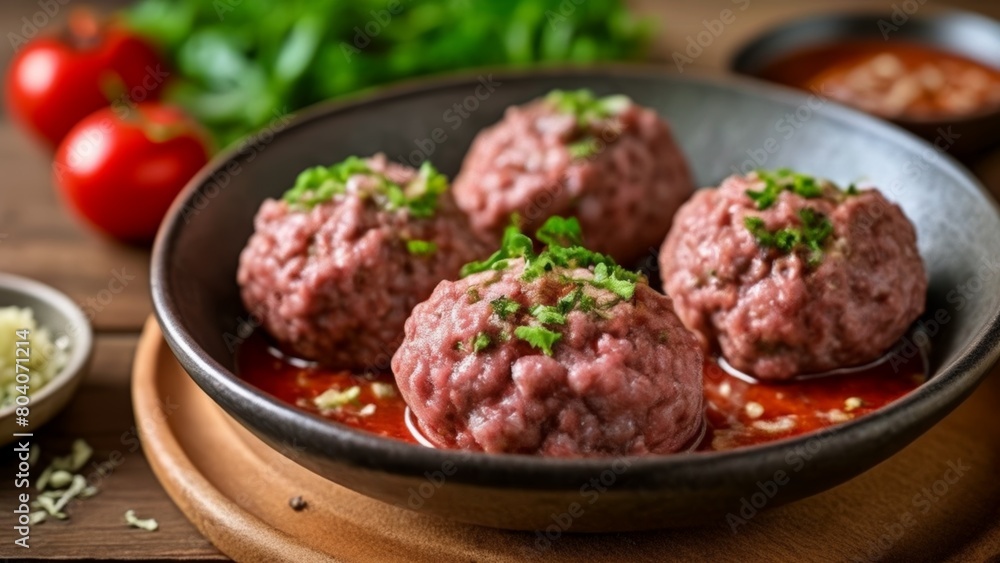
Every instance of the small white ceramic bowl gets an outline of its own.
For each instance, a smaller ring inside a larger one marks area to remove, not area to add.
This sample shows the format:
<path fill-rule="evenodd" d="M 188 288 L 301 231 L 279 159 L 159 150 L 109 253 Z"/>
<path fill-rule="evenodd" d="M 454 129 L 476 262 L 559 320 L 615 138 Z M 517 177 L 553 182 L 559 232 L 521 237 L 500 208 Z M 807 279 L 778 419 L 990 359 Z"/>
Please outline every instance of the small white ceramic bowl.
<path fill-rule="evenodd" d="M 13 441 L 15 433 L 34 432 L 51 419 L 67 405 L 89 367 L 93 348 L 93 334 L 89 321 L 77 305 L 66 295 L 44 284 L 22 277 L 0 273 L 0 307 L 15 306 L 32 308 L 38 326 L 49 330 L 54 341 L 64 337 L 68 340 L 65 365 L 48 384 L 30 395 L 28 427 L 17 426 L 15 405 L 0 409 L 0 445 Z"/>

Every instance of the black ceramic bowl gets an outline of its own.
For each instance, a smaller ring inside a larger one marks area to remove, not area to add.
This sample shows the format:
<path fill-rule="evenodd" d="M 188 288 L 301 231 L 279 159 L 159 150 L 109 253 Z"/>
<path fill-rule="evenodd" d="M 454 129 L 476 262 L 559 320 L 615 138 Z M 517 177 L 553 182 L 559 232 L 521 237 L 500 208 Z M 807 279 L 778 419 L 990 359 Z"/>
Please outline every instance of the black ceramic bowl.
<path fill-rule="evenodd" d="M 388 503 L 466 522 L 513 529 L 542 529 L 553 524 L 553 516 L 572 512 L 572 531 L 639 530 L 722 520 L 782 471 L 789 479 L 766 504 L 771 508 L 828 489 L 876 465 L 923 433 L 968 395 L 1000 353 L 1000 222 L 995 205 L 969 173 L 910 134 L 835 104 L 812 109 L 806 96 L 743 78 L 674 76 L 659 68 L 615 68 L 456 78 L 401 87 L 358 101 L 320 106 L 302 114 L 258 150 L 252 145 L 225 153 L 193 179 L 161 229 L 153 255 L 152 288 L 155 311 L 171 348 L 197 383 L 233 417 L 278 450 L 332 481 Z M 822 433 L 739 450 L 610 460 L 562 459 L 435 450 L 369 435 L 296 409 L 244 383 L 235 374 L 231 343 L 246 315 L 234 280 L 239 253 L 252 231 L 252 219 L 262 200 L 282 194 L 302 168 L 381 151 L 397 159 L 422 149 L 447 174 L 454 175 L 476 132 L 499 119 L 507 106 L 522 103 L 555 88 L 583 88 L 602 94 L 624 93 L 668 117 L 701 185 L 713 185 L 739 168 L 788 166 L 845 183 L 864 177 L 873 180 L 903 207 L 918 228 L 920 249 L 930 274 L 929 317 L 942 310 L 949 318 L 934 335 L 930 382 L 882 410 Z M 780 125 L 788 112 L 810 114 L 790 134 Z M 460 122 L 453 118 L 455 103 L 471 108 Z"/>
<path fill-rule="evenodd" d="M 771 62 L 800 49 L 855 39 L 918 43 L 963 56 L 993 68 L 1000 69 L 1000 22 L 979 15 L 958 11 L 928 13 L 918 10 L 911 15 L 899 8 L 896 12 L 831 14 L 806 18 L 785 23 L 767 31 L 738 50 L 731 60 L 730 68 L 735 72 L 756 77 Z M 951 126 L 959 136 L 949 150 L 954 153 L 966 153 L 983 149 L 1000 142 L 997 132 L 1000 128 L 1000 109 L 972 114 L 958 118 L 922 120 L 900 118 L 896 123 L 929 140 L 934 140 L 941 135 L 939 128 Z"/>

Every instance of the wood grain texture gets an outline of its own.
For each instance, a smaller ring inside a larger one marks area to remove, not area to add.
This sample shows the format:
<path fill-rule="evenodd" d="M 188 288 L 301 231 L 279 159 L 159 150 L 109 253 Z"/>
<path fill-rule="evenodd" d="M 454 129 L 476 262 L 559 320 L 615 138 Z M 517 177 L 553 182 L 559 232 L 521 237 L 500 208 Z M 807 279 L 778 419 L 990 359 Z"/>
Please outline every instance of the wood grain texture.
<path fill-rule="evenodd" d="M 128 387 L 129 374 L 137 338 L 131 335 L 106 335 L 98 338 L 93 365 L 70 407 L 36 434 L 35 441 L 41 448 L 42 457 L 35 471 L 41 471 L 52 457 L 67 453 L 73 438 L 83 438 L 95 448 L 91 461 L 81 472 L 101 490 L 97 496 L 70 504 L 67 511 L 71 519 L 64 521 L 48 521 L 33 528 L 30 552 L 12 545 L 13 503 L 18 491 L 14 490 L 15 457 L 11 448 L 4 448 L 0 456 L 0 466 L 5 477 L 0 482 L 0 550 L 0 558 L 22 559 L 30 555 L 45 558 L 140 559 L 218 559 L 223 557 L 193 527 L 168 498 L 152 473 L 139 445 Z M 123 516 L 130 507 L 143 516 L 157 518 L 161 530 L 151 533 L 126 527 Z"/>
<path fill-rule="evenodd" d="M 592 561 L 731 560 L 737 561 L 832 560 L 986 560 L 1000 555 L 995 535 L 1000 493 L 994 482 L 1000 466 L 1000 428 L 994 423 L 994 406 L 1000 398 L 1000 372 L 994 372 L 971 400 L 903 452 L 844 485 L 797 503 L 749 517 L 746 524 L 734 526 L 724 521 L 703 528 L 627 534 L 564 535 L 537 548 L 538 535 L 452 523 L 373 500 L 322 479 L 261 442 L 229 417 L 196 386 L 170 354 L 155 323 L 150 323 L 140 343 L 133 376 L 133 400 L 140 415 L 146 453 L 167 491 L 200 530 L 227 554 L 239 560 L 282 561 L 320 561 L 328 557 L 353 561 L 403 561 L 437 563 L 445 561 L 518 561 L 534 559 L 558 562 Z M 288 498 L 301 495 L 310 505 L 297 513 L 288 506 Z M 162 407 L 168 395 L 179 407 L 162 417 Z"/>

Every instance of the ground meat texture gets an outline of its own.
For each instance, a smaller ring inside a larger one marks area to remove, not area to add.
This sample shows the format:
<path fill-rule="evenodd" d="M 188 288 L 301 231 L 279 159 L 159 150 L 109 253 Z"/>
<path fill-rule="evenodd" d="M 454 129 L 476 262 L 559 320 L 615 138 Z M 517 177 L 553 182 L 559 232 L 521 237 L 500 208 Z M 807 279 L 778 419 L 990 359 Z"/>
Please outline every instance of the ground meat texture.
<path fill-rule="evenodd" d="M 672 296 L 677 313 L 686 326 L 700 337 L 704 346 L 720 353 L 736 368 L 764 380 L 777 380 L 870 362 L 885 353 L 903 334 L 924 308 L 928 280 L 917 247 L 915 230 L 900 208 L 873 188 L 849 194 L 826 184 L 823 197 L 809 198 L 784 190 L 772 206 L 760 211 L 745 190 L 761 188 L 753 176 L 728 178 L 718 189 L 700 190 L 677 214 L 673 228 L 661 248 L 660 263 L 665 292 Z M 762 248 L 745 225 L 745 216 L 761 217 L 770 231 L 801 224 L 800 210 L 807 207 L 826 215 L 833 227 L 818 264 L 810 264 L 807 252 L 784 253 L 772 248 Z"/>
<path fill-rule="evenodd" d="M 528 309 L 531 304 L 552 304 L 573 288 L 548 276 L 527 283 L 520 279 L 524 260 L 516 259 L 504 272 L 486 271 L 458 281 L 441 283 L 427 301 L 417 306 L 406 324 L 405 339 L 392 360 L 396 381 L 423 434 L 438 447 L 567 457 L 665 454 L 680 451 L 692 445 L 703 433 L 702 353 L 694 336 L 686 330 L 672 311 L 670 300 L 640 281 L 632 300 L 624 301 L 608 291 L 584 285 L 584 292 L 598 303 L 594 311 L 570 310 L 550 356 L 513 335 L 513 327 L 529 323 Z M 492 302 L 504 297 L 517 303 L 519 310 L 502 319 Z M 590 271 L 581 269 L 566 272 L 574 279 L 593 279 Z M 489 344 L 476 351 L 475 340 L 488 334 Z"/>
<path fill-rule="evenodd" d="M 406 210 L 387 211 L 366 193 L 366 179 L 351 178 L 345 193 L 305 211 L 283 201 L 266 200 L 255 217 L 255 230 L 240 257 L 238 280 L 245 307 L 260 319 L 265 330 L 290 354 L 344 369 L 386 371 L 403 334 L 403 325 L 413 306 L 428 297 L 440 280 L 456 278 L 462 265 L 489 252 L 472 234 L 467 221 L 447 193 L 440 197 L 436 214 L 427 218 L 414 217 Z M 415 170 L 388 162 L 381 155 L 367 161 L 373 170 L 383 172 L 388 179 L 404 184 L 414 177 Z M 432 253 L 412 253 L 406 240 L 428 241 L 437 247 Z"/>
<path fill-rule="evenodd" d="M 478 134 L 453 185 L 457 203 L 470 217 L 474 228 L 488 237 L 497 238 L 514 213 L 520 214 L 525 232 L 532 232 L 552 215 L 577 216 L 587 237 L 587 247 L 613 256 L 619 263 L 630 264 L 657 249 L 667 232 L 676 209 L 693 193 L 693 184 L 684 155 L 675 142 L 668 126 L 654 111 L 631 103 L 616 117 L 601 121 L 582 131 L 572 115 L 563 114 L 544 99 L 508 109 L 502 121 Z M 595 139 L 594 155 L 574 159 L 568 146 Z"/>

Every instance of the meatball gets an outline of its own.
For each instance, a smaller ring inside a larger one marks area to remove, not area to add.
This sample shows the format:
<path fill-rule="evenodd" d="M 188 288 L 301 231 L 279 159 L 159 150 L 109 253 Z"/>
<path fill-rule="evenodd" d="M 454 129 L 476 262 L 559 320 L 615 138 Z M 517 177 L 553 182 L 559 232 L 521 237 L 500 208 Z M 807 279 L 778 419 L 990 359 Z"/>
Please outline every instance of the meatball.
<path fill-rule="evenodd" d="M 439 281 L 456 277 L 463 263 L 483 256 L 485 248 L 471 232 L 468 222 L 447 193 L 447 180 L 427 165 L 419 171 L 387 161 L 383 154 L 364 160 L 353 157 L 336 166 L 307 169 L 282 200 L 265 200 L 255 219 L 255 231 L 239 258 L 238 279 L 244 304 L 282 348 L 299 357 L 346 369 L 385 371 L 402 336 L 403 325 L 413 306 L 428 297 Z"/>
<path fill-rule="evenodd" d="M 486 237 L 497 238 L 516 212 L 526 230 L 533 231 L 552 215 L 576 216 L 580 221 L 591 249 L 612 255 L 619 263 L 630 264 L 649 252 L 654 253 L 666 234 L 675 211 L 693 193 L 693 184 L 685 158 L 672 137 L 668 124 L 654 112 L 618 95 L 597 100 L 588 91 L 554 93 L 520 107 L 509 107 L 502 121 L 478 134 L 453 185 L 457 204 L 469 215 L 474 228 Z"/>
<path fill-rule="evenodd" d="M 928 281 L 918 249 L 915 230 L 900 208 L 874 189 L 842 191 L 832 184 L 786 170 L 730 177 L 717 189 L 701 190 L 680 210 L 661 250 L 660 265 L 665 290 L 673 299 L 677 313 L 686 326 L 697 334 L 706 348 L 720 352 L 732 366 L 763 380 L 778 380 L 866 363 L 886 353 L 923 311 Z"/>
<path fill-rule="evenodd" d="M 471 450 L 569 457 L 673 453 L 692 446 L 703 433 L 702 353 L 694 336 L 685 329 L 673 312 L 670 299 L 650 288 L 643 279 L 627 282 L 599 265 L 595 268 L 557 267 L 536 278 L 529 274 L 538 258 L 510 258 L 502 271 L 487 270 L 453 282 L 442 282 L 427 301 L 418 305 L 407 321 L 404 340 L 391 362 L 396 380 L 422 434 L 436 446 Z"/>

